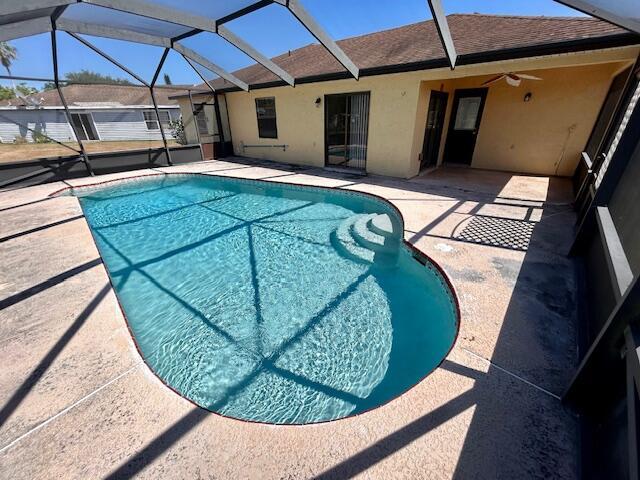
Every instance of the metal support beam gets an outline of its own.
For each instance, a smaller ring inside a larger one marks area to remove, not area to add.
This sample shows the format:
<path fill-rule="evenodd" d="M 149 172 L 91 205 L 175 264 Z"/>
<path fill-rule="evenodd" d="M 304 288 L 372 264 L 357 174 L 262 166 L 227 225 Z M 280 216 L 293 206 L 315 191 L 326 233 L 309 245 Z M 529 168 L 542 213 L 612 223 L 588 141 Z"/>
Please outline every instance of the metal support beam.
<path fill-rule="evenodd" d="M 622 361 L 620 352 L 624 345 L 624 333 L 629 324 L 637 321 L 640 314 L 640 278 L 636 277 L 621 300 L 617 304 L 581 362 L 576 373 L 563 397 L 563 401 L 581 411 L 588 411 L 606 403 L 610 400 L 609 396 L 615 395 L 619 378 L 616 376 L 616 372 L 621 371 L 620 365 Z"/>
<path fill-rule="evenodd" d="M 57 29 L 63 31 L 100 37 L 127 41 L 163 47 L 171 47 L 171 39 L 167 37 L 162 37 L 111 27 L 61 18 L 56 23 Z"/>
<path fill-rule="evenodd" d="M 633 280 L 633 273 L 608 207 L 604 206 L 598 206 L 595 213 L 603 248 L 605 258 L 611 279 L 612 283 L 612 289 L 617 302 L 620 300 Z"/>
<path fill-rule="evenodd" d="M 348 70 L 355 79 L 359 79 L 359 69 L 345 53 L 304 8 L 297 0 L 275 0 L 275 2 L 286 7 L 298 20 L 334 57 L 340 63 Z"/>
<path fill-rule="evenodd" d="M 192 28 L 192 30 L 173 39 L 169 38 L 139 33 L 132 31 L 70 20 L 61 19 L 57 28 L 71 33 L 79 33 L 103 37 L 174 48 L 244 90 L 248 90 L 246 84 L 221 68 L 207 60 L 208 64 L 200 63 L 203 57 L 177 43 L 177 40 L 196 34 L 203 31 L 217 34 L 239 49 L 289 84 L 294 85 L 294 78 L 269 59 L 224 27 L 218 25 L 214 21 L 201 16 L 188 14 L 178 10 L 138 0 L 77 0 L 87 3 L 128 13 Z M 234 14 L 242 15 L 271 3 L 267 1 L 254 3 L 246 13 L 242 10 Z M 305 13 L 300 6 L 300 13 L 304 18 Z M 310 17 L 307 22 L 315 23 Z"/>
<path fill-rule="evenodd" d="M 91 176 L 95 176 L 91 167 L 89 159 L 78 131 L 72 119 L 70 111 L 62 90 L 60 87 L 59 74 L 58 57 L 58 53 L 56 36 L 55 23 L 51 32 L 51 42 L 54 77 L 54 83 L 60 97 L 61 102 L 63 105 L 66 117 L 68 122 L 71 127 L 80 148 L 83 161 L 88 172 Z"/>
<path fill-rule="evenodd" d="M 65 32 L 110 62 L 128 74 L 139 82 L 148 87 L 151 86 L 143 79 L 129 69 L 88 41 L 76 34 L 71 32 Z"/>
<path fill-rule="evenodd" d="M 37 10 L 47 9 L 62 6 L 70 5 L 78 2 L 78 0 L 29 0 L 11 1 L 7 0 L 0 3 L 0 16 L 30 12 Z"/>
<path fill-rule="evenodd" d="M 611 158 L 604 174 L 600 172 L 601 180 L 577 230 L 574 241 L 570 251 L 570 255 L 577 255 L 584 251 L 585 246 L 596 224 L 595 213 L 596 207 L 608 205 L 617 185 L 634 155 L 640 155 L 640 143 L 638 139 L 640 135 L 640 104 L 636 104 L 625 126 L 619 124 L 616 135 L 622 135 L 615 151 L 609 153 Z M 636 81 L 629 83 L 628 89 L 623 98 L 636 91 L 640 84 Z"/>
<path fill-rule="evenodd" d="M 164 130 L 160 117 L 158 108 L 157 103 L 154 92 L 154 88 L 162 68 L 168 55 L 170 50 L 169 48 L 165 48 L 162 56 L 155 72 L 151 83 L 149 86 L 151 96 L 158 123 L 164 146 L 165 151 L 167 158 L 167 162 L 169 166 L 173 165 L 171 157 L 170 149 L 169 149 Z"/>
<path fill-rule="evenodd" d="M 555 0 L 556 2 L 567 6 L 584 13 L 601 19 L 636 33 L 640 33 L 640 14 L 634 18 L 616 13 L 615 8 L 606 8 L 616 5 L 617 1 L 613 0 L 608 0 L 607 5 L 603 6 L 604 2 L 592 2 L 588 0 Z M 636 4 L 636 15 L 638 12 L 638 7 Z M 631 1 L 629 1 L 629 6 L 631 9 Z"/>
<path fill-rule="evenodd" d="M 188 95 L 192 114 L 192 118 L 194 123 L 194 127 L 196 132 L 196 136 L 200 149 L 201 153 L 201 157 L 203 161 L 205 160 L 204 153 L 202 145 L 201 138 L 194 105 L 191 90 L 188 90 Z"/>
<path fill-rule="evenodd" d="M 251 13 L 255 11 L 270 5 L 275 2 L 273 0 L 260 0 L 250 5 L 216 20 L 216 24 L 218 27 L 223 24 Z"/>
<path fill-rule="evenodd" d="M 138 0 L 81 0 L 82 2 L 149 18 L 154 19 L 205 31 L 215 32 L 215 21 L 202 16 L 190 14 L 183 11 L 167 7 L 154 3 Z"/>
<path fill-rule="evenodd" d="M 46 16 L 9 24 L 2 25 L 0 31 L 0 41 L 7 41 L 39 34 L 49 32 L 52 30 L 51 20 L 49 16 Z"/>
<path fill-rule="evenodd" d="M 455 67 L 457 55 L 444 10 L 443 9 L 440 0 L 428 0 L 428 2 L 432 15 L 435 24 L 452 71 Z"/>
<path fill-rule="evenodd" d="M 213 93 L 217 92 L 216 91 L 214 87 L 211 84 L 202 74 L 190 59 L 184 55 L 182 55 L 182 56 L 185 60 L 197 74 L 210 90 Z"/>
<path fill-rule="evenodd" d="M 223 150 L 223 156 L 226 156 L 225 143 L 224 129 L 222 124 L 222 120 L 219 105 L 219 97 L 217 92 L 205 77 L 201 73 L 198 69 L 188 58 L 183 55 L 183 57 L 185 60 L 193 69 L 208 87 L 213 94 L 214 98 L 214 108 L 218 130 L 218 138 L 222 146 Z M 191 91 L 189 91 L 190 100 L 191 102 Z M 193 110 L 193 103 L 192 105 L 192 112 Z M 228 109 L 227 111 L 227 118 L 228 116 Z M 197 123 L 196 126 L 197 129 Z"/>
<path fill-rule="evenodd" d="M 179 53 L 205 68 L 215 73 L 226 80 L 234 84 L 245 91 L 249 91 L 249 86 L 244 82 L 222 68 L 200 55 L 196 52 L 176 42 L 172 47 Z"/>
<path fill-rule="evenodd" d="M 15 80 L 23 81 L 46 82 L 54 82 L 54 79 L 50 78 L 32 77 L 23 76 L 7 75 L 0 75 L 0 79 Z M 60 80 L 61 82 L 66 83 L 68 83 L 64 80 Z"/>
<path fill-rule="evenodd" d="M 223 157 L 226 156 L 225 145 L 225 140 L 222 122 L 220 110 L 219 106 L 219 102 L 218 93 L 214 90 L 214 111 L 216 119 L 218 130 L 218 139 L 221 146 L 222 154 Z"/>
<path fill-rule="evenodd" d="M 224 26 L 218 26 L 218 30 L 217 33 L 228 42 L 262 65 L 290 85 L 294 86 L 295 81 L 293 77 L 272 61 L 263 55 L 246 42 L 232 32 Z"/>
<path fill-rule="evenodd" d="M 640 364 L 640 332 L 637 326 L 630 326 L 625 330 L 626 350 L 627 398 L 627 416 L 629 473 L 628 478 L 634 480 L 639 480 L 640 476 Z"/>

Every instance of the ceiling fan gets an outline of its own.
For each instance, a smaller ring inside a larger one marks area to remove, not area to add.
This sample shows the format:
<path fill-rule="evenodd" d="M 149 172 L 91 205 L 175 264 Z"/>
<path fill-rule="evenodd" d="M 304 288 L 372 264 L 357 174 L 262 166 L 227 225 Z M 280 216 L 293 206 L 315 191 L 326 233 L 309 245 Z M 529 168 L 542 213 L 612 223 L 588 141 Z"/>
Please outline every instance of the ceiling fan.
<path fill-rule="evenodd" d="M 514 87 L 518 87 L 521 83 L 522 79 L 531 80 L 541 80 L 543 79 L 532 75 L 511 72 L 507 72 L 496 76 L 482 83 L 482 87 L 499 81 L 503 79 L 510 85 Z"/>

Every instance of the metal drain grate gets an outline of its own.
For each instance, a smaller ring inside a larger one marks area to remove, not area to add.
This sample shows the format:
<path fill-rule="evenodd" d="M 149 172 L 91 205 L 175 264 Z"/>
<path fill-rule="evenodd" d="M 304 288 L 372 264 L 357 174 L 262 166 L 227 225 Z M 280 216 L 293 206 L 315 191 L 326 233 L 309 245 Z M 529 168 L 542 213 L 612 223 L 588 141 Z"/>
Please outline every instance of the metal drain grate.
<path fill-rule="evenodd" d="M 521 221 L 482 216 L 474 216 L 461 232 L 453 237 L 468 242 L 517 250 L 525 251 L 528 249 L 529 243 L 535 224 L 534 222 Z"/>

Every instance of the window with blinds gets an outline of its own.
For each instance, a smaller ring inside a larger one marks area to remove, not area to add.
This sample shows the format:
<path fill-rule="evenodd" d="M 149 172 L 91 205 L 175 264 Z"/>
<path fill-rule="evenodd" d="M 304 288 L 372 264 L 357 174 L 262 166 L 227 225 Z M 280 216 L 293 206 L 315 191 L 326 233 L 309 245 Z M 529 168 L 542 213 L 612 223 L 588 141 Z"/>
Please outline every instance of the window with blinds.
<path fill-rule="evenodd" d="M 269 97 L 265 98 L 256 98 L 256 108 L 258 128 L 259 138 L 277 138 L 277 131 L 276 116 L 275 101 L 275 97 Z"/>

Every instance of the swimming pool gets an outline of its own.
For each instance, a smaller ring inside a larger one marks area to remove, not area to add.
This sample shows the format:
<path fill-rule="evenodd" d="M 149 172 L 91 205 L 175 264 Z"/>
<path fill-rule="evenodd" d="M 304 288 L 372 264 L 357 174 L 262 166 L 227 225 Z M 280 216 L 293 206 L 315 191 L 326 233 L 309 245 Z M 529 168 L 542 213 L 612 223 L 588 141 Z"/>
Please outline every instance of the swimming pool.
<path fill-rule="evenodd" d="M 402 222 L 398 212 L 386 202 L 361 193 L 201 175 L 171 174 L 146 177 L 74 189 L 90 227 L 140 353 L 157 376 L 170 387 L 203 408 L 238 419 L 279 424 L 304 424 L 339 419 L 380 406 L 414 386 L 437 366 L 450 350 L 458 330 L 458 310 L 450 287 L 437 268 L 401 242 Z"/>

